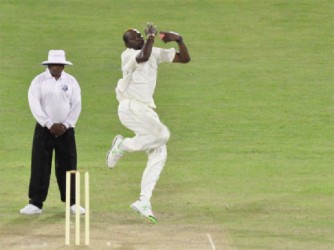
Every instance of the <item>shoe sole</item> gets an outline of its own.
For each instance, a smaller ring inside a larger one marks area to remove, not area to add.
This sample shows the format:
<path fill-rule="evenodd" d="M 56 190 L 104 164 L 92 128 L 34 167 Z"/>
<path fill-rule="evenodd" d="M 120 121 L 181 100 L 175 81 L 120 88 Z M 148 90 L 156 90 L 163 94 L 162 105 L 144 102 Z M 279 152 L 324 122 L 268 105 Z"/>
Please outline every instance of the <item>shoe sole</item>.
<path fill-rule="evenodd" d="M 124 139 L 123 138 L 123 136 L 121 135 L 117 135 L 113 140 L 112 144 L 106 155 L 106 164 L 109 169 L 112 169 L 116 166 L 110 167 L 109 168 L 108 161 L 108 157 L 118 138 Z"/>
<path fill-rule="evenodd" d="M 142 214 L 138 208 L 137 210 L 137 207 L 131 205 L 131 209 L 142 217 L 146 219 L 153 224 L 157 224 L 158 221 L 157 220 L 154 216 L 148 216 L 148 217 Z"/>

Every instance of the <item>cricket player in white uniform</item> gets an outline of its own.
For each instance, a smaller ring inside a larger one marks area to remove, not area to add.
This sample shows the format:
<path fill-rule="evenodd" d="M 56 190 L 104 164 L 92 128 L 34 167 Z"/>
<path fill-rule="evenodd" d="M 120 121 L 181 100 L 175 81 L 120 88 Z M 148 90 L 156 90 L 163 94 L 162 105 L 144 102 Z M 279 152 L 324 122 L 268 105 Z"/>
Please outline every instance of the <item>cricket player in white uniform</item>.
<path fill-rule="evenodd" d="M 149 23 L 144 30 L 147 37 L 146 42 L 138 30 L 134 29 L 129 29 L 124 33 L 123 38 L 126 48 L 121 56 L 123 77 L 118 81 L 116 89 L 116 95 L 119 102 L 118 111 L 118 115 L 121 122 L 124 126 L 134 132 L 135 136 L 131 138 L 125 138 L 118 134 L 114 139 L 111 147 L 106 156 L 106 160 L 108 167 L 112 169 L 125 152 L 145 151 L 148 156 L 147 164 L 142 177 L 141 186 L 141 190 L 139 199 L 131 205 L 131 208 L 155 224 L 158 221 L 153 213 L 150 201 L 153 191 L 165 164 L 167 157 L 167 153 L 166 144 L 170 135 L 168 128 L 161 122 L 158 115 L 154 109 L 156 108 L 153 97 L 156 85 L 158 65 L 163 62 L 188 63 L 190 59 L 189 53 L 181 35 L 174 32 L 160 32 L 160 38 L 164 43 L 175 41 L 178 45 L 178 53 L 174 48 L 168 49 L 153 47 L 157 31 L 156 27 Z"/>

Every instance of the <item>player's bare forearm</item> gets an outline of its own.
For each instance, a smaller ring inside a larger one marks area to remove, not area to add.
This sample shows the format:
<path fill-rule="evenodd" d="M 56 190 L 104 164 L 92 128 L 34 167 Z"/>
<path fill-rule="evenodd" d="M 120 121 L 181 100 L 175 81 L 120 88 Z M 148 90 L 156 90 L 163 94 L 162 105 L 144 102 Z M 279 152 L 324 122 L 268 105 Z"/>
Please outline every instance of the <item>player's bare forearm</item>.
<path fill-rule="evenodd" d="M 175 32 L 171 31 L 161 31 L 160 34 L 160 39 L 164 42 L 166 43 L 174 41 L 178 43 L 179 51 L 180 52 L 177 52 L 174 58 L 173 62 L 187 63 L 191 61 L 190 56 L 187 48 L 185 44 L 181 35 Z"/>
<path fill-rule="evenodd" d="M 154 36 L 149 36 L 146 41 L 141 51 L 136 58 L 136 60 L 138 63 L 145 62 L 149 60 L 151 54 L 154 41 Z"/>
<path fill-rule="evenodd" d="M 190 62 L 191 59 L 187 48 L 181 36 L 179 41 L 175 41 L 178 43 L 179 51 L 180 52 L 177 52 L 174 58 L 173 62 L 187 63 Z"/>
<path fill-rule="evenodd" d="M 155 37 L 157 33 L 157 29 L 156 26 L 151 23 L 147 23 L 146 27 L 144 31 L 146 36 L 147 36 L 147 39 L 144 45 L 139 54 L 136 58 L 136 61 L 139 63 L 148 61 L 151 55 L 152 51 L 152 49 Z"/>

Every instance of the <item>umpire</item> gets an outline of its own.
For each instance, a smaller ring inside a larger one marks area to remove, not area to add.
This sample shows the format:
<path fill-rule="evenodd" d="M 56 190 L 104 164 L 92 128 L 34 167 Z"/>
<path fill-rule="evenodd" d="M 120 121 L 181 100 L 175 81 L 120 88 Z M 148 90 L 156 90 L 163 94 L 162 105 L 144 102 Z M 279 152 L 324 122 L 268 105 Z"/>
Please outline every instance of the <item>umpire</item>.
<path fill-rule="evenodd" d="M 53 152 L 55 152 L 55 173 L 60 193 L 61 202 L 65 202 L 66 188 L 66 170 L 77 170 L 77 156 L 74 127 L 79 117 L 81 110 L 81 89 L 76 79 L 72 76 L 64 71 L 65 65 L 73 65 L 66 59 L 64 50 L 49 50 L 48 59 L 41 64 L 47 66 L 46 70 L 42 73 L 35 77 L 31 83 L 28 93 L 28 100 L 31 111 L 36 122 L 32 146 L 31 173 L 29 188 L 29 204 L 19 211 L 25 215 L 41 214 L 44 201 L 46 200 L 49 188 L 50 181 Z M 71 189 L 71 212 L 75 213 L 75 182 L 73 177 Z M 81 214 L 85 213 L 84 208 L 80 207 Z"/>

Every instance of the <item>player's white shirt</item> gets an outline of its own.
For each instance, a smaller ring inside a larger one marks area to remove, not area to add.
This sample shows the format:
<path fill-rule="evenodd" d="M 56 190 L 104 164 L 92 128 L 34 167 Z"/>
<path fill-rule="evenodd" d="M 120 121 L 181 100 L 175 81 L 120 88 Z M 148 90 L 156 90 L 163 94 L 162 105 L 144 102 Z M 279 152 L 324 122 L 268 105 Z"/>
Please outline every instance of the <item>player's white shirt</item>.
<path fill-rule="evenodd" d="M 153 96 L 156 85 L 158 65 L 163 62 L 172 62 L 175 56 L 175 48 L 167 49 L 153 47 L 151 55 L 147 62 L 139 63 L 136 62 L 136 57 L 141 51 L 127 48 L 121 55 L 123 78 L 119 80 L 116 88 L 117 98 L 120 101 L 125 98 L 138 100 L 146 103 L 151 107 L 155 108 Z"/>
<path fill-rule="evenodd" d="M 62 123 L 67 127 L 74 127 L 79 117 L 81 110 L 81 92 L 80 87 L 75 78 L 66 72 L 62 71 L 61 77 L 57 80 L 51 75 L 47 68 L 46 71 L 35 77 L 29 87 L 28 96 L 29 105 L 32 113 L 37 122 L 42 126 L 51 127 L 53 123 Z"/>

